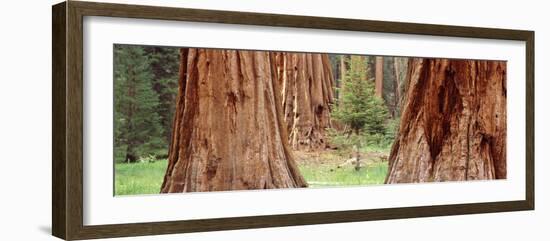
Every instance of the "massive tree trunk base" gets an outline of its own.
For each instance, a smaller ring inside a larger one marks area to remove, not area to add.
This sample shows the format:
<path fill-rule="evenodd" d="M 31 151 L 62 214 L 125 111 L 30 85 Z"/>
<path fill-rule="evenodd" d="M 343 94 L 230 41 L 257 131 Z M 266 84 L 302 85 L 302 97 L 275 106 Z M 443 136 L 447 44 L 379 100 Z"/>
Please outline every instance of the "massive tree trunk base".
<path fill-rule="evenodd" d="M 331 70 L 329 56 L 326 54 L 292 53 L 283 52 L 285 53 L 272 53 L 271 57 L 275 65 L 275 73 L 281 88 L 283 115 L 287 130 L 289 134 L 289 143 L 294 150 L 305 150 L 309 151 L 323 149 L 329 145 L 325 135 L 325 129 L 331 126 L 330 113 L 330 106 L 333 102 L 333 75 Z"/>
<path fill-rule="evenodd" d="M 287 142 L 287 136 L 283 122 L 279 105 L 279 97 L 268 52 L 206 49 L 181 49 L 182 59 L 180 69 L 180 87 L 178 96 L 168 166 L 160 192 L 188 192 L 302 187 L 308 186 L 299 172 Z"/>
<path fill-rule="evenodd" d="M 499 61 L 481 61 L 434 59 L 411 59 L 409 63 L 409 74 L 407 96 L 404 105 L 398 138 L 392 147 L 389 159 L 389 169 L 385 183 L 398 183 L 502 179 L 506 179 L 506 63 Z"/>

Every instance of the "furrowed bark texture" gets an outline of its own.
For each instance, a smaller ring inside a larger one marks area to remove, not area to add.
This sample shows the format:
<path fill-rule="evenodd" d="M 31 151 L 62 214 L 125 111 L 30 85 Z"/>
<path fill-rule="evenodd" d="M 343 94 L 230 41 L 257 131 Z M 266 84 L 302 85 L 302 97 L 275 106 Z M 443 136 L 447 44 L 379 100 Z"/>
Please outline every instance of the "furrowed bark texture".
<path fill-rule="evenodd" d="M 325 135 L 325 129 L 331 126 L 330 113 L 330 107 L 333 102 L 333 85 L 334 81 L 329 58 L 327 54 L 291 53 L 272 53 L 272 58 L 276 68 L 277 79 L 281 87 L 280 93 L 282 97 L 283 116 L 289 136 L 289 142 L 293 149 L 298 150 L 314 150 L 326 148 L 328 144 Z"/>
<path fill-rule="evenodd" d="M 172 139 L 169 154 L 169 161 L 161 192 L 185 192 L 303 187 L 308 186 L 299 172 L 287 142 L 287 137 L 281 115 L 280 99 L 275 90 L 276 86 L 269 53 L 257 51 L 219 50 L 211 49 L 181 49 L 180 84 L 177 100 Z"/>
<path fill-rule="evenodd" d="M 389 159 L 390 164 L 386 183 L 403 183 L 437 181 L 453 181 L 499 179 L 506 179 L 506 63 L 501 61 L 456 60 L 440 59 L 417 59 L 410 59 L 409 66 L 407 97 L 404 102 L 399 134 L 392 148 Z"/>

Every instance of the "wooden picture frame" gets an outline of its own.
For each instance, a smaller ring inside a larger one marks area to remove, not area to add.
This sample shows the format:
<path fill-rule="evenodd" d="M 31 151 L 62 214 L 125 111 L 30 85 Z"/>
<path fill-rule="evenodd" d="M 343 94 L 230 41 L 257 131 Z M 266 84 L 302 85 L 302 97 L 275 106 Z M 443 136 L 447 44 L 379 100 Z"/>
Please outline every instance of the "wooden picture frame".
<path fill-rule="evenodd" d="M 52 11 L 53 38 L 52 45 L 53 116 L 52 127 L 53 131 L 52 164 L 52 232 L 54 236 L 68 240 L 179 233 L 302 225 L 437 216 L 528 210 L 534 210 L 534 31 L 529 31 L 423 24 L 316 17 L 205 10 L 73 1 L 67 1 L 53 6 Z M 144 223 L 137 223 L 88 226 L 83 224 L 83 16 L 98 16 L 217 23 L 308 28 L 318 29 L 389 33 L 522 41 L 526 43 L 525 55 L 526 65 L 526 113 L 525 200 L 481 203 L 343 211 L 208 219 Z"/>

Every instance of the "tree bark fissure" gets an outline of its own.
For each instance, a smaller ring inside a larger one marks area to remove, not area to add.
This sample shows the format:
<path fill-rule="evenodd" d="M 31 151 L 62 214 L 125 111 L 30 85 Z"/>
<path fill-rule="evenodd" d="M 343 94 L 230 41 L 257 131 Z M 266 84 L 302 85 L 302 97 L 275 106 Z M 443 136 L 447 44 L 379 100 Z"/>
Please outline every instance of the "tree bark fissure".
<path fill-rule="evenodd" d="M 393 183 L 501 179 L 506 177 L 506 63 L 501 61 L 459 60 L 435 59 L 410 59 L 409 66 L 407 97 L 404 101 L 401 123 L 399 129 L 400 134 L 391 149 L 389 160 L 389 169 L 385 183 Z"/>

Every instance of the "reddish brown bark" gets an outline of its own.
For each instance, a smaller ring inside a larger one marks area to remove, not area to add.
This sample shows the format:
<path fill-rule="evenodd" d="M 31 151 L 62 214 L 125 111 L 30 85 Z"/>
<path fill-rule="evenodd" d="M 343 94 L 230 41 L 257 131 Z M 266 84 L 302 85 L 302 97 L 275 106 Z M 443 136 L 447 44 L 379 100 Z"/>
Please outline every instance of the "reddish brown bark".
<path fill-rule="evenodd" d="M 394 57 L 391 59 L 391 63 L 390 67 L 392 70 L 393 90 L 394 94 L 393 102 L 389 108 L 390 108 L 392 119 L 399 117 L 401 110 L 401 106 L 403 94 L 402 93 L 406 75 L 408 58 L 402 57 Z"/>
<path fill-rule="evenodd" d="M 375 58 L 375 93 L 379 98 L 383 98 L 383 83 L 384 71 L 383 69 L 384 61 L 383 57 L 379 56 L 378 56 L 376 57 Z"/>
<path fill-rule="evenodd" d="M 399 58 L 397 57 L 392 58 L 393 64 L 393 73 L 394 81 L 393 85 L 394 89 L 394 101 L 392 109 L 393 109 L 392 114 L 392 118 L 396 118 L 397 117 L 400 110 L 399 107 L 400 107 L 401 93 L 401 79 L 402 79 L 401 75 L 402 71 L 401 72 L 401 67 L 399 64 Z"/>
<path fill-rule="evenodd" d="M 407 86 L 406 80 L 408 61 L 409 58 L 403 57 L 394 57 L 394 68 L 396 83 L 397 90 L 396 97 L 398 104 L 398 108 L 401 109 L 401 106 L 403 102 L 404 97 L 403 93 L 406 92 L 406 88 L 403 88 Z"/>
<path fill-rule="evenodd" d="M 389 158 L 390 164 L 386 183 L 401 183 L 439 181 L 453 181 L 491 179 L 506 179 L 506 63 L 502 61 L 488 61 L 433 59 L 411 59 L 409 63 L 408 87 L 404 104 L 398 138 L 393 145 Z"/>
<path fill-rule="evenodd" d="M 289 133 L 289 142 L 294 150 L 310 150 L 321 149 L 327 147 L 327 141 L 325 135 L 325 129 L 330 127 L 330 107 L 333 102 L 333 77 L 329 58 L 327 54 L 289 53 L 272 53 L 275 65 L 277 69 L 277 77 L 281 86 L 282 105 L 284 114 L 283 116 Z"/>
<path fill-rule="evenodd" d="M 287 136 L 281 115 L 280 98 L 275 90 L 278 89 L 268 52 L 258 51 L 218 50 L 212 49 L 181 49 L 180 82 L 168 166 L 161 189 L 162 193 L 177 192 L 210 191 L 303 187 L 307 185 L 296 166 L 293 155 L 287 144 Z"/>

